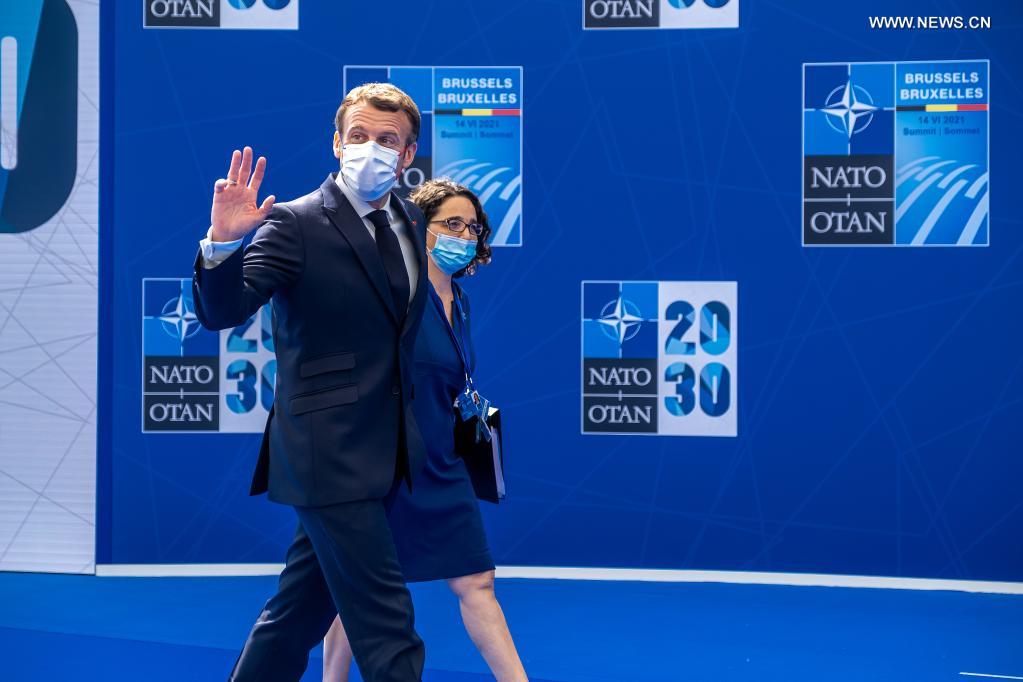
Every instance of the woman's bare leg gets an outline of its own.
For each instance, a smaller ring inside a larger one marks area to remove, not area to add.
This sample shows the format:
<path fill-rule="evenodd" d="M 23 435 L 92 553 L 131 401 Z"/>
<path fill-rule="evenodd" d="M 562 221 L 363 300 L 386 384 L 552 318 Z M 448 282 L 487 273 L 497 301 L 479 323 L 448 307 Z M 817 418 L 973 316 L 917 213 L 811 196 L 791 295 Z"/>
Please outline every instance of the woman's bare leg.
<path fill-rule="evenodd" d="M 339 618 L 335 619 L 324 640 L 323 673 L 323 682 L 347 682 L 349 678 L 349 673 L 353 657 L 352 651 L 342 624 Z"/>
<path fill-rule="evenodd" d="M 527 682 L 527 677 L 511 636 L 505 618 L 494 591 L 494 570 L 447 580 L 449 586 L 459 599 L 461 613 L 466 630 L 490 668 L 498 682 Z"/>

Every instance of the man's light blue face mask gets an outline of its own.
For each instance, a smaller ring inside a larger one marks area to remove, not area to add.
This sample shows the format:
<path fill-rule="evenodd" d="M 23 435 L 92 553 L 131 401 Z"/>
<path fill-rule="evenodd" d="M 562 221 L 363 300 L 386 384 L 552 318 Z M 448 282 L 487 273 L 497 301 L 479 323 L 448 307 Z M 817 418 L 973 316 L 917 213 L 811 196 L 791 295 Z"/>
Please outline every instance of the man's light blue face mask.
<path fill-rule="evenodd" d="M 400 155 L 397 151 L 380 145 L 371 140 L 360 144 L 346 144 L 342 145 L 341 173 L 347 186 L 363 201 L 370 202 L 381 198 L 391 190 L 397 179 L 396 172 Z"/>

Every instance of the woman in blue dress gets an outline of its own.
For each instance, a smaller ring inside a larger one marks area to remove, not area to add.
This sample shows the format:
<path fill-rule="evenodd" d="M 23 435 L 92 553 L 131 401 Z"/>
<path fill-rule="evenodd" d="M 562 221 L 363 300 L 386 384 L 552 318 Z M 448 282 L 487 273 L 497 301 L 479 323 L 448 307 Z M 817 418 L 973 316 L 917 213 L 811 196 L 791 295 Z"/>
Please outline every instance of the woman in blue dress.
<path fill-rule="evenodd" d="M 427 461 L 423 471 L 414 478 L 412 494 L 402 485 L 389 518 L 402 571 L 408 583 L 445 579 L 459 601 L 463 624 L 498 681 L 520 682 L 527 679 L 494 590 L 494 569 L 475 493 L 463 462 L 454 451 L 455 399 L 465 388 L 467 373 L 471 375 L 476 361 L 469 330 L 469 299 L 455 279 L 476 273 L 479 266 L 490 263 L 491 251 L 486 241 L 491 231 L 478 198 L 471 190 L 449 180 L 428 180 L 409 197 L 422 209 L 426 219 L 430 301 L 426 307 L 416 343 L 414 414 L 427 448 Z M 339 619 L 335 619 L 324 646 L 324 682 L 347 681 L 353 655 Z"/>

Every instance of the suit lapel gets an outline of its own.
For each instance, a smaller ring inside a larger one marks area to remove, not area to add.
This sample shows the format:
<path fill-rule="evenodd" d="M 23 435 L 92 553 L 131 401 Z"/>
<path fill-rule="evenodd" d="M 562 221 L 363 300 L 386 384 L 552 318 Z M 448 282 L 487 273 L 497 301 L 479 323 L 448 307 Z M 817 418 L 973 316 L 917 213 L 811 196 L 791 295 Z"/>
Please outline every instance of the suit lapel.
<path fill-rule="evenodd" d="M 324 209 L 330 221 L 351 246 L 384 305 L 396 323 L 401 321 L 394 306 L 389 283 L 377 247 L 364 222 L 338 187 L 333 174 L 328 176 L 321 186 Z"/>

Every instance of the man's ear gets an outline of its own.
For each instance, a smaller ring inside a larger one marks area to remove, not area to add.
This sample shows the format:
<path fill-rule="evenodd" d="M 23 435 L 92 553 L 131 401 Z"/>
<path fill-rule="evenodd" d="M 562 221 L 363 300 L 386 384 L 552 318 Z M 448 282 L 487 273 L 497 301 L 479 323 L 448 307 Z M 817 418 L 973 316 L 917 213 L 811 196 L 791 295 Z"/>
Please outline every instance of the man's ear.
<path fill-rule="evenodd" d="M 418 147 L 418 143 L 414 142 L 406 147 L 404 163 L 403 162 L 402 170 L 406 169 L 411 166 L 415 156 Z"/>
<path fill-rule="evenodd" d="M 341 159 L 341 140 L 339 132 L 335 131 L 333 139 L 333 148 L 334 154 L 337 159 Z"/>

